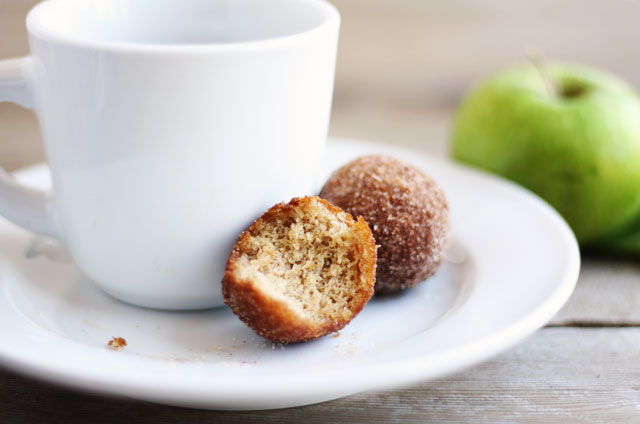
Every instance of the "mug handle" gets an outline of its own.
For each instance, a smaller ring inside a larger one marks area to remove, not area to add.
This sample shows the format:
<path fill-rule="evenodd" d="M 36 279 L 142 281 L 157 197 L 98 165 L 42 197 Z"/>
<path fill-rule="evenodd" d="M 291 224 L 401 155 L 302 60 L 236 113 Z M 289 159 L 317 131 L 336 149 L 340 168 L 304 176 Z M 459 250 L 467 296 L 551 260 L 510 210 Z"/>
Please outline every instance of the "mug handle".
<path fill-rule="evenodd" d="M 34 232 L 51 237 L 58 238 L 51 211 L 50 192 L 36 189 L 19 183 L 10 174 L 0 167 L 0 215 L 18 225 Z M 9 101 L 30 109 L 33 105 L 33 97 L 31 92 L 30 75 L 31 59 L 28 57 L 3 60 L 0 60 L 0 102 Z"/>

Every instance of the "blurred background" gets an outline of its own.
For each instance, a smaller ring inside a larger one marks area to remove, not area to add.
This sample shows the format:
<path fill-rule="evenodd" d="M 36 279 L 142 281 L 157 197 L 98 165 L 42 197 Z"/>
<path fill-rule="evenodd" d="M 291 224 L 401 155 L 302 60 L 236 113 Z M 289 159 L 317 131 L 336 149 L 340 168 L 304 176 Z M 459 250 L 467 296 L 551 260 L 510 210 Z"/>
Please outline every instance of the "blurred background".
<path fill-rule="evenodd" d="M 481 2 L 458 0 L 333 0 L 343 17 L 330 134 L 334 136 L 357 137 L 417 148 L 438 154 L 446 154 L 449 123 L 459 101 L 467 89 L 480 78 L 511 63 L 524 60 L 526 49 L 534 48 L 547 58 L 585 62 L 612 71 L 640 88 L 640 61 L 638 51 L 640 2 L 629 0 L 563 0 L 485 0 Z M 12 169 L 43 160 L 37 123 L 32 113 L 7 103 L 0 103 L 0 165 Z M 26 55 L 28 44 L 24 21 L 27 11 L 38 1 L 30 0 L 0 0 L 0 58 Z"/>

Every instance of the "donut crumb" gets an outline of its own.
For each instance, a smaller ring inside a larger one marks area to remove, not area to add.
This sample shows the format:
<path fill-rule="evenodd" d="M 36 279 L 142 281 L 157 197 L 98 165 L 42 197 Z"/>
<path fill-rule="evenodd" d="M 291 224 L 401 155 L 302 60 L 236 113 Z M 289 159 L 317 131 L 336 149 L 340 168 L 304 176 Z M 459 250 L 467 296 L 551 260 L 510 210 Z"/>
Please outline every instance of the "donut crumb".
<path fill-rule="evenodd" d="M 107 344 L 108 347 L 113 350 L 120 350 L 125 349 L 123 348 L 127 346 L 127 340 L 121 337 L 112 337 L 112 338 Z"/>

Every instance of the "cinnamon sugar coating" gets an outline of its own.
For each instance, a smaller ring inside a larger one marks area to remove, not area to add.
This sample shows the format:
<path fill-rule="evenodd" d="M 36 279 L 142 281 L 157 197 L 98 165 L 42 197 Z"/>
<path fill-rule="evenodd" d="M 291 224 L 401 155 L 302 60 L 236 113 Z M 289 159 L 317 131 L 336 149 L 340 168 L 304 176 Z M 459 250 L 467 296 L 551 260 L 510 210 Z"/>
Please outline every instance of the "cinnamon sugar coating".
<path fill-rule="evenodd" d="M 448 242 L 449 230 L 449 211 L 444 192 L 432 179 L 419 169 L 392 157 L 380 155 L 359 157 L 335 171 L 321 190 L 320 196 L 354 216 L 362 216 L 369 225 L 378 246 L 375 293 L 389 293 L 413 287 L 434 273 L 441 262 Z"/>

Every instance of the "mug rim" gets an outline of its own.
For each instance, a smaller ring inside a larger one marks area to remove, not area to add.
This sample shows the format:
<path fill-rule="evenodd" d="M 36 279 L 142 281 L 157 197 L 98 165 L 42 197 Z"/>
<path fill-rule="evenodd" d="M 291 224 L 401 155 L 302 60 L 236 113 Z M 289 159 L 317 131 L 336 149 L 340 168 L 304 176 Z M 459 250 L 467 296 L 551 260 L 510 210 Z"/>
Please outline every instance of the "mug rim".
<path fill-rule="evenodd" d="M 171 53 L 189 53 L 260 49 L 280 47 L 301 41 L 334 26 L 340 26 L 340 15 L 337 9 L 332 4 L 325 0 L 297 0 L 317 5 L 321 9 L 324 16 L 319 24 L 309 29 L 291 34 L 264 38 L 255 40 L 238 41 L 219 43 L 150 43 L 98 40 L 83 38 L 79 36 L 63 34 L 58 31 L 45 27 L 39 20 L 41 14 L 45 12 L 42 10 L 58 0 L 47 0 L 35 5 L 29 12 L 26 19 L 26 25 L 29 35 L 45 41 L 98 50 L 126 53 L 126 52 Z"/>

